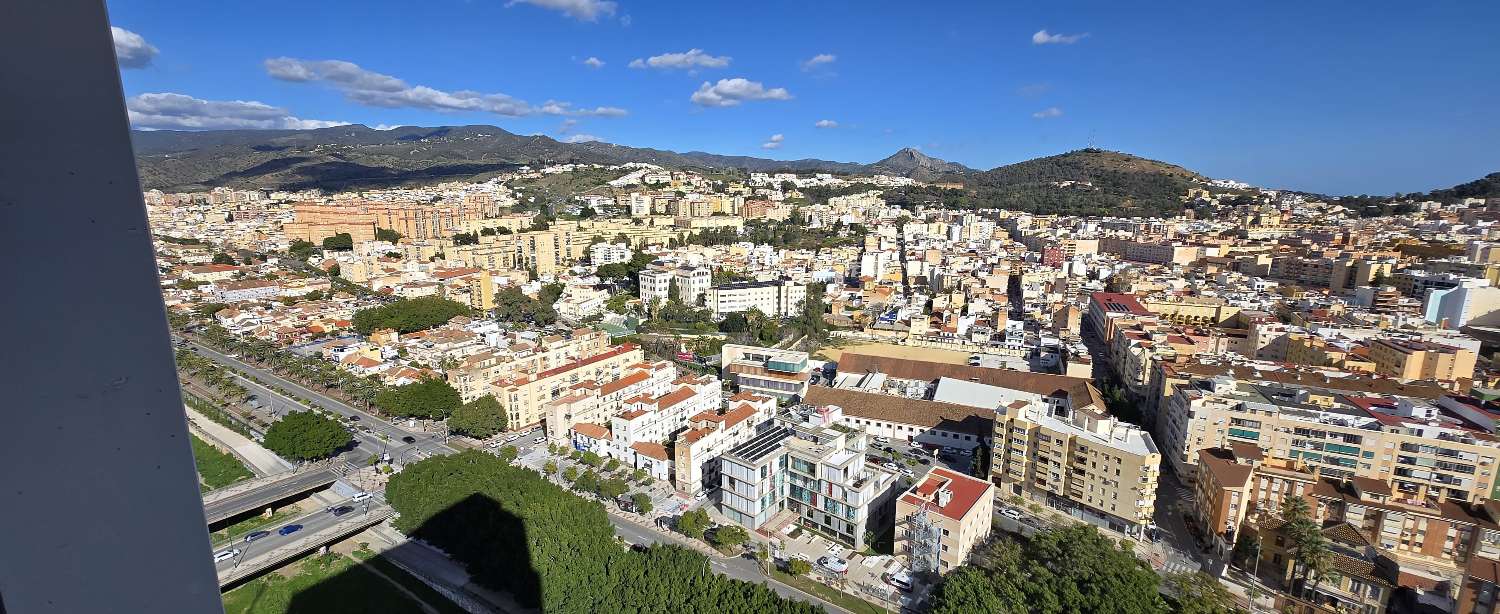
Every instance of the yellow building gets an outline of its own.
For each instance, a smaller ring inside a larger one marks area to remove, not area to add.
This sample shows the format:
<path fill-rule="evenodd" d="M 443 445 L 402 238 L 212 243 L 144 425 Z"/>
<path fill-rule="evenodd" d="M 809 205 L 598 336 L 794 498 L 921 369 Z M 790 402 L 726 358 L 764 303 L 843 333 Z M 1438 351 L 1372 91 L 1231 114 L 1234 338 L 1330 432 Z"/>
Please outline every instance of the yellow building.
<path fill-rule="evenodd" d="M 896 511 L 895 552 L 906 556 L 914 570 L 930 570 L 940 574 L 949 572 L 963 564 L 974 547 L 988 537 L 992 529 L 995 486 L 989 482 L 936 466 L 907 491 L 897 498 Z"/>
<path fill-rule="evenodd" d="M 1376 373 L 1406 380 L 1427 380 L 1452 381 L 1472 379 L 1478 354 L 1470 350 L 1426 341 L 1390 339 L 1377 339 L 1369 343 L 1370 360 L 1374 363 Z"/>
<path fill-rule="evenodd" d="M 583 358 L 555 368 L 500 379 L 490 384 L 490 389 L 507 414 L 508 423 L 513 430 L 526 428 L 544 422 L 546 404 L 566 394 L 569 388 L 586 381 L 607 382 L 620 379 L 627 367 L 643 362 L 644 355 L 638 345 L 626 343 L 604 352 Z"/>

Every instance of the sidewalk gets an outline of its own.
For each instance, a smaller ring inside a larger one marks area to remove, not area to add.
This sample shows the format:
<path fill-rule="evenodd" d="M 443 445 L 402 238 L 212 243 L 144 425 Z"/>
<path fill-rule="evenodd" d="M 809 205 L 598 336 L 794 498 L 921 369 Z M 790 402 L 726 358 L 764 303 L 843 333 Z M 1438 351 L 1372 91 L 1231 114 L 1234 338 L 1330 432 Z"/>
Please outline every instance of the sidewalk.
<path fill-rule="evenodd" d="M 280 458 L 255 442 L 234 431 L 219 424 L 197 412 L 190 407 L 184 406 L 190 425 L 202 431 L 220 443 L 231 448 L 236 455 L 247 463 L 250 469 L 260 475 L 270 475 L 284 472 L 293 468 L 293 464 Z"/>

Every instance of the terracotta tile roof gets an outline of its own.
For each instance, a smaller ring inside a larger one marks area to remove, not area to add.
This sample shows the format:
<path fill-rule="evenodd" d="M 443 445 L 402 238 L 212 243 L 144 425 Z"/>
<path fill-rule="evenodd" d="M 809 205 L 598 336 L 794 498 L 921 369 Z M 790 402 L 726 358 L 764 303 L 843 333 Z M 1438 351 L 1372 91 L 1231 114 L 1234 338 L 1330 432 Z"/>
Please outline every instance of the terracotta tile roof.
<path fill-rule="evenodd" d="M 1233 488 L 1241 488 L 1247 486 L 1254 470 L 1251 465 L 1234 463 L 1234 453 L 1229 450 L 1218 448 L 1212 449 L 1203 449 L 1199 451 L 1199 465 L 1207 469 L 1215 481 L 1220 487 Z"/>
<path fill-rule="evenodd" d="M 608 428 L 597 424 L 590 423 L 577 423 L 573 426 L 572 430 L 587 437 L 598 440 L 605 440 L 612 439 L 612 434 Z"/>
<path fill-rule="evenodd" d="M 659 409 L 665 409 L 686 401 L 694 397 L 698 393 L 691 388 L 684 386 L 655 400 Z"/>
<path fill-rule="evenodd" d="M 624 412 L 620 414 L 620 417 L 628 421 L 646 415 L 648 412 L 642 409 L 632 409 Z"/>
<path fill-rule="evenodd" d="M 930 382 L 945 377 L 1049 396 L 1060 394 L 1068 396 L 1075 409 L 1105 409 L 1102 397 L 1087 378 L 962 365 L 865 354 L 851 351 L 843 354 L 837 363 L 839 373 L 858 373 L 881 372 L 892 378 Z"/>
<path fill-rule="evenodd" d="M 668 460 L 668 456 L 666 448 L 662 444 L 651 442 L 636 442 L 629 447 L 641 454 L 655 459 L 664 461 Z"/>
<path fill-rule="evenodd" d="M 630 386 L 646 381 L 649 377 L 648 372 L 636 370 L 614 381 L 605 383 L 600 389 L 600 394 L 605 396 L 612 394 Z"/>
<path fill-rule="evenodd" d="M 931 504 L 931 509 L 944 516 L 956 520 L 962 520 L 992 487 L 990 482 L 954 472 L 945 468 L 938 467 L 931 470 L 923 480 L 902 496 L 902 500 L 911 505 L 919 506 L 926 502 Z M 937 507 L 936 494 L 944 486 L 953 494 L 946 506 Z"/>
<path fill-rule="evenodd" d="M 626 343 L 605 352 L 558 367 L 540 372 L 535 379 L 539 380 L 563 373 L 624 354 L 637 348 L 634 343 Z"/>
<path fill-rule="evenodd" d="M 920 426 L 984 437 L 993 434 L 994 412 L 962 405 L 873 393 L 867 393 L 821 386 L 812 386 L 804 399 L 805 403 L 819 406 L 836 405 L 842 408 L 845 416 L 862 418 Z"/>

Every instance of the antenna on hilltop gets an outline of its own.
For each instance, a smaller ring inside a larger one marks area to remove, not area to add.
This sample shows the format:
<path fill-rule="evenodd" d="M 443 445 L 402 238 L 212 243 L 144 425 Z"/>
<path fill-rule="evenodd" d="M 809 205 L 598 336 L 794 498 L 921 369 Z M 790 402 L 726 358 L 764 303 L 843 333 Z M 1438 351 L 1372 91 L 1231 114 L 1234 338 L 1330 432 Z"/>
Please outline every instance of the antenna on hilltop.
<path fill-rule="evenodd" d="M 1090 129 L 1088 140 L 1087 148 L 1092 149 L 1096 148 L 1096 132 L 1094 129 Z"/>

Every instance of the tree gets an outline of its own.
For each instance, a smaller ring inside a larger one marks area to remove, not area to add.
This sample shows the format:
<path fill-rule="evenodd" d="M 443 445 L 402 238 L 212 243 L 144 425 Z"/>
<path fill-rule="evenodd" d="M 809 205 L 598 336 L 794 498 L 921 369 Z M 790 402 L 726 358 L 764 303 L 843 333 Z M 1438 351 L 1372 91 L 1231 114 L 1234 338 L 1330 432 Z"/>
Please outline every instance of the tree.
<path fill-rule="evenodd" d="M 552 475 L 557 473 L 558 466 L 556 462 L 549 460 L 543 465 L 544 473 L 548 475 Z"/>
<path fill-rule="evenodd" d="M 628 484 L 625 480 L 618 478 L 611 478 L 603 480 L 599 483 L 597 491 L 600 496 L 612 500 L 617 499 L 625 494 L 628 490 Z"/>
<path fill-rule="evenodd" d="M 263 444 L 266 448 L 285 458 L 298 461 L 306 461 L 328 458 L 351 441 L 350 433 L 337 421 L 309 411 L 299 411 L 290 413 L 273 424 L 265 433 Z"/>
<path fill-rule="evenodd" d="M 696 539 L 702 538 L 705 531 L 710 525 L 711 521 L 706 511 L 701 508 L 685 512 L 681 517 L 678 523 L 678 529 L 686 536 Z"/>
<path fill-rule="evenodd" d="M 385 241 L 391 243 L 397 243 L 403 238 L 402 234 L 392 229 L 382 228 L 377 228 L 374 235 L 376 240 L 381 241 Z"/>
<path fill-rule="evenodd" d="M 596 453 L 591 451 L 582 451 L 580 458 L 580 462 L 585 465 L 591 467 L 599 467 L 603 462 L 602 457 Z"/>
<path fill-rule="evenodd" d="M 457 233 L 452 236 L 452 240 L 455 246 L 470 245 L 474 245 L 479 242 L 478 237 L 475 233 Z"/>
<path fill-rule="evenodd" d="M 461 396 L 453 387 L 443 380 L 435 378 L 426 378 L 418 382 L 384 390 L 376 396 L 375 403 L 383 411 L 393 416 L 429 419 L 442 419 L 451 415 L 461 404 Z"/>
<path fill-rule="evenodd" d="M 335 262 L 328 270 L 328 276 L 331 278 L 335 278 L 340 277 L 341 273 L 341 267 Z"/>
<path fill-rule="evenodd" d="M 233 257 L 226 253 L 220 252 L 214 255 L 212 259 L 213 264 L 236 266 L 238 263 Z"/>
<path fill-rule="evenodd" d="M 643 515 L 649 515 L 653 509 L 651 497 L 643 493 L 636 493 L 631 496 L 631 501 L 636 513 Z"/>
<path fill-rule="evenodd" d="M 591 469 L 582 473 L 573 484 L 574 491 L 588 493 L 598 493 L 600 482 L 598 474 Z"/>
<path fill-rule="evenodd" d="M 353 241 L 351 233 L 336 233 L 334 236 L 323 238 L 322 245 L 323 249 L 327 251 L 349 251 L 353 249 Z"/>
<path fill-rule="evenodd" d="M 1238 533 L 1231 555 L 1231 560 L 1242 568 L 1251 568 L 1255 559 L 1259 557 L 1261 546 L 1258 536 L 1243 530 Z"/>
<path fill-rule="evenodd" d="M 810 562 L 800 559 L 795 558 L 788 561 L 787 566 L 787 572 L 794 576 L 802 576 L 811 572 L 812 568 Z M 976 612 L 985 610 L 971 610 Z"/>
<path fill-rule="evenodd" d="M 288 254 L 292 257 L 299 260 L 307 260 L 312 254 L 316 248 L 314 244 L 308 241 L 300 239 L 294 239 L 289 245 Z"/>
<path fill-rule="evenodd" d="M 448 426 L 452 432 L 482 439 L 487 438 L 507 429 L 507 415 L 493 395 L 487 395 L 463 404 L 454 410 L 448 420 Z"/>
<path fill-rule="evenodd" d="M 317 301 L 325 299 L 325 293 L 321 290 L 312 290 L 303 296 L 304 299 L 312 301 Z"/>
<path fill-rule="evenodd" d="M 609 472 L 613 472 L 617 470 L 620 466 L 619 460 L 614 458 L 610 458 L 604 465 L 604 471 Z"/>
<path fill-rule="evenodd" d="M 557 315 L 552 305 L 555 299 L 551 302 L 545 302 L 529 297 L 517 286 L 509 286 L 502 289 L 495 294 L 495 317 L 501 321 L 534 324 L 540 326 L 550 325 L 556 321 Z"/>
<path fill-rule="evenodd" d="M 1217 579 L 1202 572 L 1194 571 L 1172 573 L 1165 578 L 1164 585 L 1170 595 L 1174 596 L 1177 604 L 1175 614 L 1231 614 L 1236 611 L 1234 597 Z"/>
<path fill-rule="evenodd" d="M 517 458 L 519 453 L 517 448 L 514 446 L 505 446 L 500 448 L 497 456 L 502 460 L 508 463 L 512 462 Z"/>
<path fill-rule="evenodd" d="M 469 314 L 469 307 L 462 303 L 433 296 L 401 300 L 377 307 L 359 310 L 354 314 L 353 323 L 355 331 L 362 335 L 368 335 L 376 329 L 390 328 L 402 333 L 410 333 L 428 329 L 446 323 L 454 317 Z"/>
<path fill-rule="evenodd" d="M 630 272 L 625 263 L 611 263 L 609 264 L 601 265 L 596 268 L 595 273 L 602 279 L 621 279 L 629 276 Z"/>
<path fill-rule="evenodd" d="M 578 478 L 578 469 L 570 466 L 563 470 L 563 478 L 570 483 L 575 482 Z"/>
<path fill-rule="evenodd" d="M 714 544 L 721 547 L 730 548 L 739 546 L 749 540 L 749 536 L 745 529 L 737 525 L 725 525 L 718 528 L 715 532 L 713 538 Z"/>

